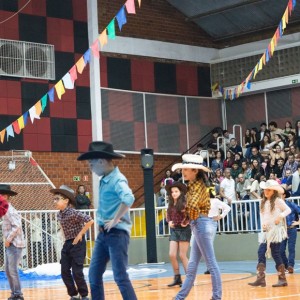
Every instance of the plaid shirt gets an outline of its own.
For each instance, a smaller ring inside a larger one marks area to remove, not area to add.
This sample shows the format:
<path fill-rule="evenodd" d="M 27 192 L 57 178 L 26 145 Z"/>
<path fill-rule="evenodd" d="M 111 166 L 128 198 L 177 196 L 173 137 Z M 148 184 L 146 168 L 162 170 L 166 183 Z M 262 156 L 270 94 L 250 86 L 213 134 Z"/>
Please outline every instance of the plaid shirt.
<path fill-rule="evenodd" d="M 9 203 L 9 207 L 7 212 L 3 217 L 2 230 L 5 240 L 13 244 L 15 247 L 20 248 L 24 248 L 25 246 L 25 241 L 22 228 L 21 218 L 16 209 Z"/>
<path fill-rule="evenodd" d="M 73 239 L 77 236 L 84 226 L 84 224 L 92 220 L 90 216 L 75 209 L 70 207 L 68 207 L 58 213 L 57 218 L 60 223 L 64 233 L 66 241 L 67 240 Z"/>
<path fill-rule="evenodd" d="M 210 209 L 210 199 L 209 194 L 205 185 L 202 181 L 196 181 L 190 182 L 188 185 L 188 190 L 186 195 L 187 201 L 186 207 L 186 211 L 188 215 L 191 220 L 196 220 L 199 216 L 199 214 L 203 214 L 208 215 L 208 213 Z"/>

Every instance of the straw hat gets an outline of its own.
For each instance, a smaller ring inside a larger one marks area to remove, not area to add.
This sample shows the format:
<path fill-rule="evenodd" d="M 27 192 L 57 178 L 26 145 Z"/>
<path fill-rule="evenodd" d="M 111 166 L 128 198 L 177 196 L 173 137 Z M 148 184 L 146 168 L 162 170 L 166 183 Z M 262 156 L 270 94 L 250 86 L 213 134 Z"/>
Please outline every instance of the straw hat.
<path fill-rule="evenodd" d="M 260 182 L 260 188 L 263 189 L 267 189 L 274 190 L 280 193 L 281 194 L 285 193 L 284 192 L 284 189 L 281 187 L 277 181 L 271 179 L 264 182 L 265 181 Z"/>
<path fill-rule="evenodd" d="M 210 172 L 210 170 L 206 167 L 203 164 L 203 157 L 199 155 L 195 154 L 184 154 L 182 157 L 182 163 L 178 163 L 172 166 L 172 171 L 174 171 L 177 169 L 200 169 L 205 171 L 206 172 Z"/>

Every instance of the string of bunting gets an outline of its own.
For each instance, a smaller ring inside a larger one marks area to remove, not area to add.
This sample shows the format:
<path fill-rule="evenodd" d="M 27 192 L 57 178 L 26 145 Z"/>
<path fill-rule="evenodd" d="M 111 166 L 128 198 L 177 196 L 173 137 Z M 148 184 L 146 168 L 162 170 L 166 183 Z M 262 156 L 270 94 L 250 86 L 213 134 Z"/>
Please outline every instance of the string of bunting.
<path fill-rule="evenodd" d="M 127 0 L 118 12 L 109 23 L 107 26 L 92 44 L 89 48 L 60 80 L 27 111 L 16 120 L 4 129 L 0 131 L 0 141 L 3 145 L 6 135 L 6 141 L 8 141 L 10 137 L 15 137 L 15 134 L 20 134 L 28 123 L 28 118 L 33 124 L 35 119 L 39 119 L 49 102 L 55 102 L 56 97 L 61 100 L 67 89 L 74 89 L 74 84 L 77 79 L 78 73 L 82 74 L 86 66 L 90 61 L 91 53 L 94 57 L 99 59 L 100 55 L 99 50 L 100 52 L 99 42 L 101 49 L 108 43 L 108 39 L 116 39 L 115 21 L 116 19 L 121 32 L 123 25 L 127 24 L 127 14 L 136 14 L 135 0 Z M 139 8 L 142 0 L 138 0 Z"/>
<path fill-rule="evenodd" d="M 287 25 L 289 21 L 289 18 L 296 5 L 296 0 L 289 0 L 288 4 L 283 15 L 279 24 L 268 46 L 259 60 L 255 66 L 246 78 L 240 84 L 235 87 L 229 88 L 223 88 L 217 83 L 212 86 L 212 91 L 219 89 L 219 91 L 223 96 L 224 100 L 228 99 L 233 100 L 239 97 L 243 92 L 244 94 L 245 86 L 249 91 L 251 88 L 252 81 L 256 76 L 263 68 L 269 61 L 272 57 L 274 53 L 278 43 L 278 41 L 282 36 Z"/>

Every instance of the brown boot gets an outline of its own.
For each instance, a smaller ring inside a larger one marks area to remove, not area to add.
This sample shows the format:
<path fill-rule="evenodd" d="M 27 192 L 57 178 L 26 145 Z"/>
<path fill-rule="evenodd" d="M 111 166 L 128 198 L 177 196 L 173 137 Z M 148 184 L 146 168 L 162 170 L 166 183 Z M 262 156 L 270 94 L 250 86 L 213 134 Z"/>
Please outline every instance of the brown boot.
<path fill-rule="evenodd" d="M 285 274 L 285 268 L 284 264 L 280 264 L 282 265 L 279 265 L 277 269 L 278 273 L 278 281 L 277 283 L 272 285 L 272 287 L 281 287 L 289 285 L 287 283 L 287 282 Z"/>
<path fill-rule="evenodd" d="M 172 287 L 177 285 L 181 286 L 182 284 L 181 275 L 179 274 L 175 275 L 174 274 L 174 279 L 173 283 L 169 284 L 168 283 L 168 287 Z"/>
<path fill-rule="evenodd" d="M 265 265 L 263 263 L 259 263 L 257 266 L 257 277 L 256 281 L 252 283 L 248 283 L 249 285 L 254 286 L 259 286 L 264 287 L 266 286 L 265 275 Z"/>

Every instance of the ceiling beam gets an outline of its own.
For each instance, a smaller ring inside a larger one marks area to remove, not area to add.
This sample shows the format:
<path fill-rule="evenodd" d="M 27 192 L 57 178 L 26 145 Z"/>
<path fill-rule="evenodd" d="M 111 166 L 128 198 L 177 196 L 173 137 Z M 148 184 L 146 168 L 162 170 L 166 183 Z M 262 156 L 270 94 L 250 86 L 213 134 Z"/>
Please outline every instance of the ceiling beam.
<path fill-rule="evenodd" d="M 249 5 L 253 5 L 253 4 L 266 1 L 267 0 L 249 0 L 239 3 L 230 5 L 218 8 L 218 9 L 211 10 L 204 13 L 199 14 L 186 18 L 186 21 L 193 21 L 197 19 L 205 17 L 210 16 L 228 11 L 233 10 L 237 8 Z"/>

